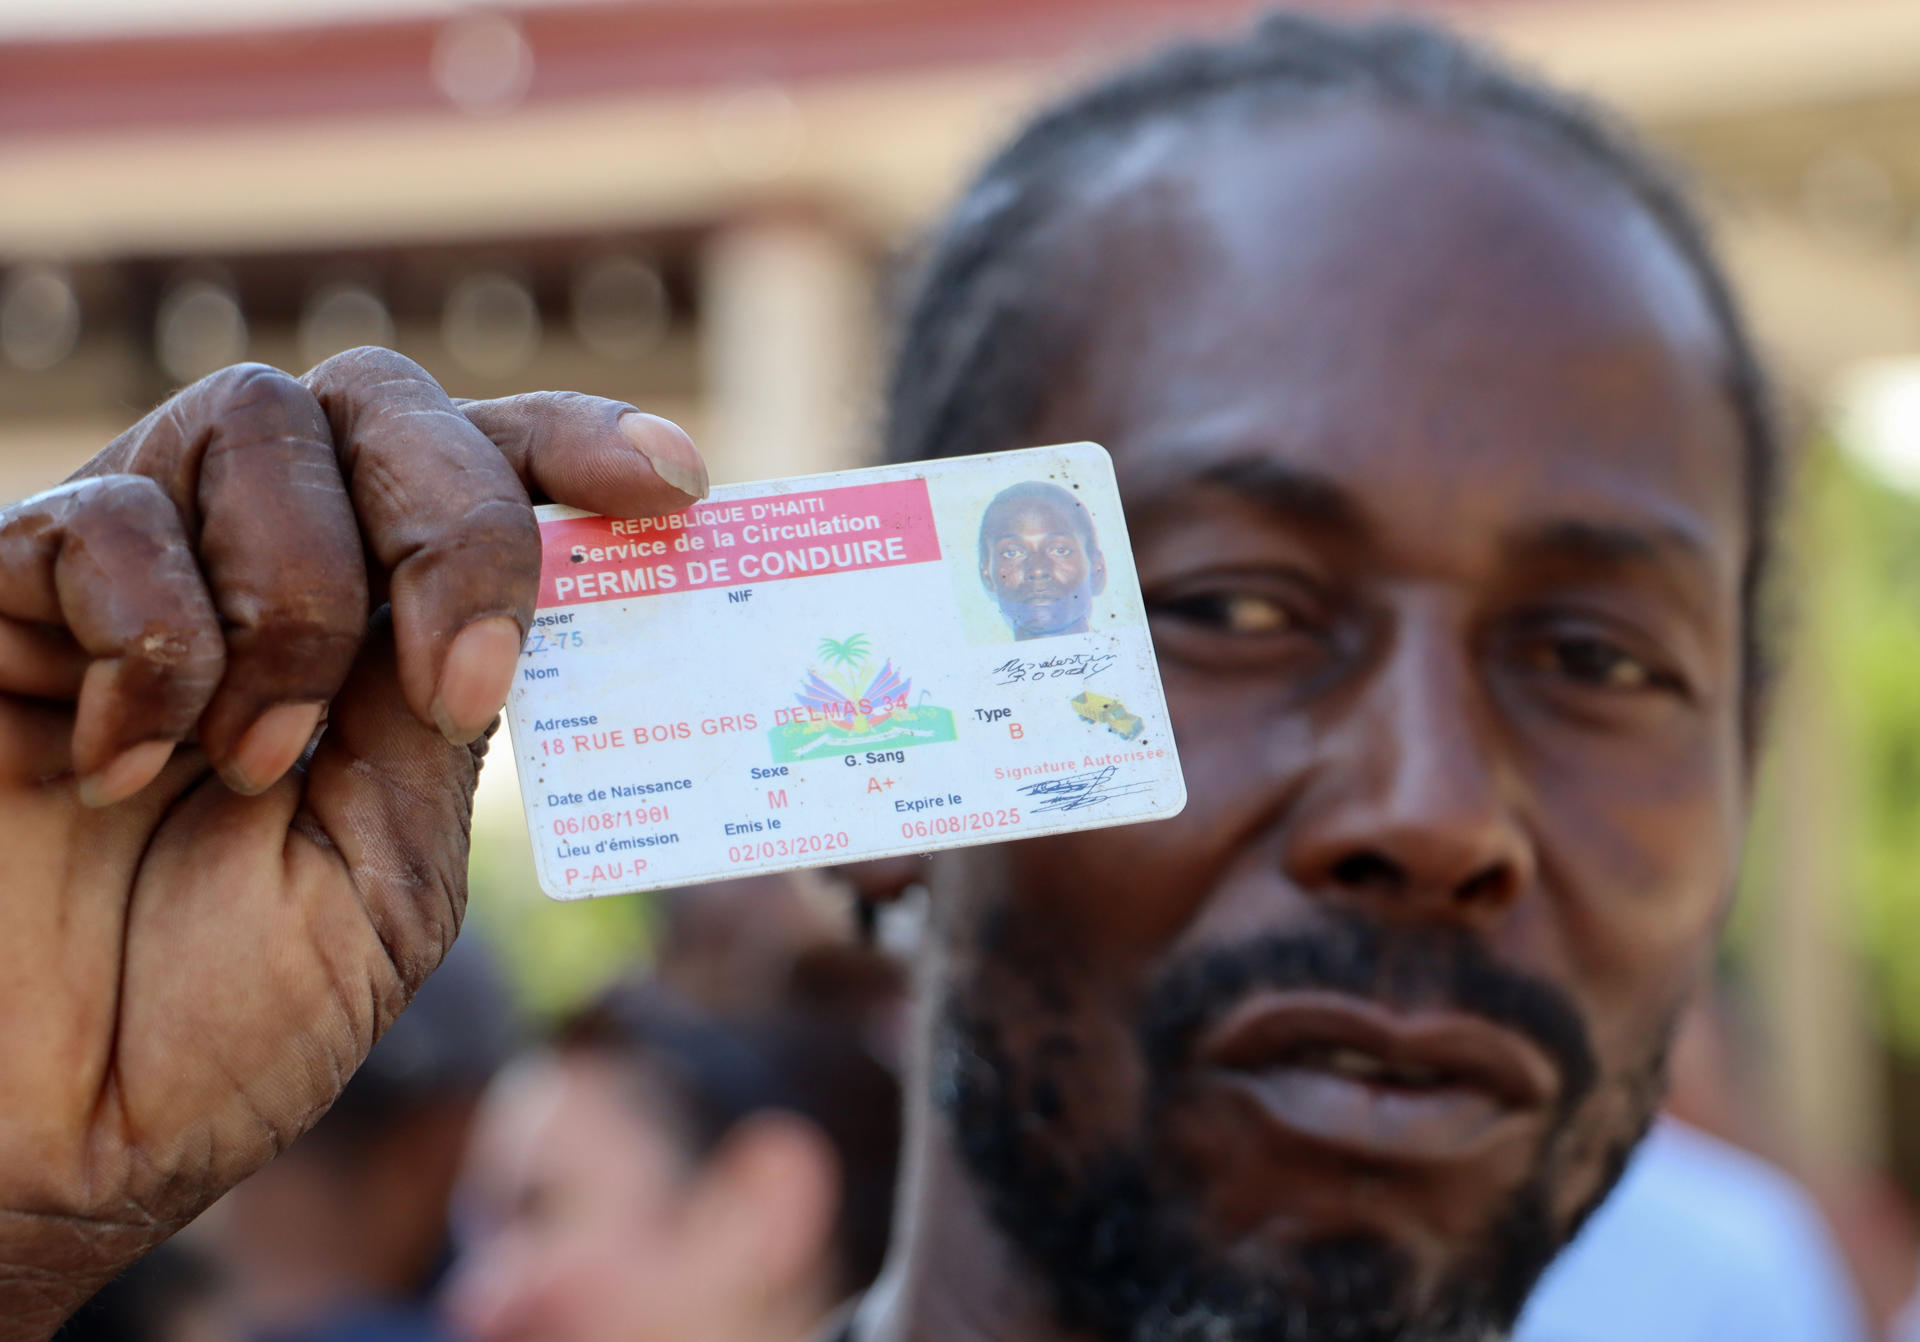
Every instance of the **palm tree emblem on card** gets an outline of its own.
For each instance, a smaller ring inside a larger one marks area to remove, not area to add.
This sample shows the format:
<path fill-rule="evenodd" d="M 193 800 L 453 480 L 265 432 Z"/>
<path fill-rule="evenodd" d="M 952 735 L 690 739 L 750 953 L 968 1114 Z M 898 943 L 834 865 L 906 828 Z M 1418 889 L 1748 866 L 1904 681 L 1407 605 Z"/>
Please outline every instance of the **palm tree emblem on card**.
<path fill-rule="evenodd" d="M 797 707 L 779 711 L 769 737 L 774 763 L 801 761 L 853 749 L 884 745 L 895 748 L 951 741 L 956 738 L 952 710 L 927 703 L 927 691 L 921 691 L 919 703 L 913 702 L 911 681 L 888 658 L 874 671 L 870 639 L 858 632 L 842 639 L 824 638 L 816 645 L 814 666 L 810 666 L 795 697 Z"/>

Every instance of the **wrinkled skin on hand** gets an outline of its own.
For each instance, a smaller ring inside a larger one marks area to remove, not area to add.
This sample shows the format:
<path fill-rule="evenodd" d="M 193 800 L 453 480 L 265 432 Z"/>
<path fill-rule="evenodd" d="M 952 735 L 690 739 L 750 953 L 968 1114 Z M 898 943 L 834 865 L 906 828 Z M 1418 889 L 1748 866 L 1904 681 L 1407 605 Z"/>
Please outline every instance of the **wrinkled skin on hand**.
<path fill-rule="evenodd" d="M 392 352 L 359 349 L 296 379 L 258 365 L 228 369 L 176 395 L 55 490 L 0 511 L 0 1111 L 0 1342 L 45 1338 L 93 1290 L 291 1142 L 319 1116 L 453 941 L 463 916 L 470 807 L 486 737 L 511 679 L 537 592 L 540 545 L 530 503 L 547 499 L 626 516 L 675 511 L 705 492 L 705 467 L 678 428 L 618 403 L 557 392 L 456 406 L 420 368 Z"/>

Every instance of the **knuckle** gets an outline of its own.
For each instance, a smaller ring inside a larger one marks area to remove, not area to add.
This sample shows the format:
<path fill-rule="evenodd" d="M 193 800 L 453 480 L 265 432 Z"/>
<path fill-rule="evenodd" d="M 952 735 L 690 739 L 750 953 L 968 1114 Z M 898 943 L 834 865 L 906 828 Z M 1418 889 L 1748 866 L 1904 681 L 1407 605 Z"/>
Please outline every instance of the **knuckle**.
<path fill-rule="evenodd" d="M 197 386 L 208 410 L 222 418 L 234 414 L 265 414 L 288 417 L 305 412 L 311 414 L 312 399 L 298 381 L 282 371 L 262 363 L 253 362 L 233 365 L 210 375 Z"/>
<path fill-rule="evenodd" d="M 260 363 L 236 364 L 211 375 L 198 385 L 199 397 L 193 408 L 201 422 L 196 428 L 215 431 L 211 442 L 221 448 L 306 440 L 327 442 L 326 421 L 314 396 L 297 380 L 276 368 Z"/>
<path fill-rule="evenodd" d="M 398 380 L 435 382 L 420 364 L 394 350 L 382 346 L 366 345 L 350 349 L 330 357 L 314 367 L 303 380 L 309 385 L 322 385 L 330 388 L 366 383 L 376 384 Z"/>
<path fill-rule="evenodd" d="M 144 476 L 99 476 L 70 494 L 63 509 L 67 538 L 61 549 L 61 563 L 94 574 L 97 580 L 123 586 L 128 579 L 162 578 L 190 559 L 185 528 L 173 502 L 160 485 Z"/>
<path fill-rule="evenodd" d="M 160 484 L 148 477 L 136 475 L 113 475 L 92 480 L 80 502 L 83 524 L 156 535 L 179 532 L 179 517 L 172 501 Z"/>
<path fill-rule="evenodd" d="M 356 642 L 367 617 L 367 586 L 363 567 L 354 565 L 319 575 L 284 570 L 240 577 L 223 584 L 220 593 L 220 613 L 227 625 L 260 634 L 270 631 L 275 643 L 287 645 L 287 651 L 347 638 Z"/>
<path fill-rule="evenodd" d="M 546 390 L 520 394 L 506 399 L 506 403 L 510 404 L 529 418 L 549 420 L 604 413 L 604 409 L 617 403 L 576 391 L 564 390 Z"/>
<path fill-rule="evenodd" d="M 563 426 L 597 429 L 609 428 L 624 414 L 634 409 L 630 404 L 575 391 L 543 391 L 512 398 L 525 403 L 522 413 L 532 432 L 547 436 Z"/>
<path fill-rule="evenodd" d="M 468 545 L 489 552 L 496 562 L 504 562 L 516 570 L 529 571 L 537 577 L 540 568 L 541 548 L 538 526 L 531 508 L 524 503 L 505 500 L 490 500 L 476 505 L 465 518 L 461 529 L 463 548 Z"/>
<path fill-rule="evenodd" d="M 183 688 L 203 688 L 210 691 L 223 674 L 226 657 L 224 641 L 216 627 L 189 614 L 183 619 L 151 620 L 130 643 L 124 655 L 143 664 Z"/>
<path fill-rule="evenodd" d="M 226 648 L 217 628 L 190 618 L 184 620 L 152 619 L 122 649 L 121 690 L 136 700 L 169 707 L 172 711 L 164 714 L 175 729 L 187 727 L 220 683 L 226 668 Z"/>
<path fill-rule="evenodd" d="M 395 529 L 402 535 L 429 525 L 429 520 L 417 507 L 419 488 L 406 471 L 404 461 L 385 454 L 368 454 L 356 461 L 353 477 L 353 488 L 362 512 L 406 520 Z"/>
<path fill-rule="evenodd" d="M 404 561 L 404 567 L 447 574 L 457 590 L 468 600 L 491 606 L 503 603 L 530 611 L 537 589 L 541 560 L 539 531 L 530 506 L 500 500 L 477 501 L 461 513 L 456 526 L 438 528 L 421 542 Z"/>

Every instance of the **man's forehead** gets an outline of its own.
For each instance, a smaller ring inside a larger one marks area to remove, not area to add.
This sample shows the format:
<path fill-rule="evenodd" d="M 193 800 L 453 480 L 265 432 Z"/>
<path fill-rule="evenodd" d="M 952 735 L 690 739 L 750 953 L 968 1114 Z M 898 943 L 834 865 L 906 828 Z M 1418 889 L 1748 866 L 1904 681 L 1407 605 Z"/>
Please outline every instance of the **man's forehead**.
<path fill-rule="evenodd" d="M 1189 132 L 1187 142 L 1103 175 L 1079 220 L 1079 257 L 1064 268 L 1090 300 L 1040 414 L 1036 437 L 1096 436 L 1113 448 L 1124 487 L 1136 497 L 1186 461 L 1139 451 L 1148 444 L 1205 439 L 1298 452 L 1320 463 L 1352 464 L 1362 487 L 1381 470 L 1455 480 L 1520 469 L 1581 491 L 1634 489 L 1687 503 L 1734 537 L 1743 532 L 1743 439 L 1725 384 L 1723 339 L 1695 274 L 1645 210 L 1622 188 L 1511 130 L 1456 119 L 1422 123 L 1403 113 L 1350 109 L 1285 117 L 1216 117 Z"/>
<path fill-rule="evenodd" d="M 1297 286 L 1353 312 L 1375 296 L 1390 296 L 1403 305 L 1425 304 L 1428 321 L 1446 316 L 1448 296 L 1525 311 L 1550 303 L 1576 309 L 1586 320 L 1640 333 L 1651 321 L 1674 346 L 1717 357 L 1723 350 L 1720 329 L 1690 266 L 1626 184 L 1537 135 L 1478 114 L 1373 106 L 1363 102 L 1315 109 L 1250 109 L 1239 115 L 1207 114 L 1141 136 L 1138 150 L 1105 157 L 1053 222 L 1041 247 L 1060 263 L 1061 289 L 1081 286 L 1093 301 L 1183 290 L 1206 274 Z"/>
<path fill-rule="evenodd" d="M 995 503 L 983 524 L 984 528 L 1010 534 L 1017 531 L 1038 530 L 1073 532 L 1078 528 L 1071 507 L 1052 500 L 1024 497 Z"/>

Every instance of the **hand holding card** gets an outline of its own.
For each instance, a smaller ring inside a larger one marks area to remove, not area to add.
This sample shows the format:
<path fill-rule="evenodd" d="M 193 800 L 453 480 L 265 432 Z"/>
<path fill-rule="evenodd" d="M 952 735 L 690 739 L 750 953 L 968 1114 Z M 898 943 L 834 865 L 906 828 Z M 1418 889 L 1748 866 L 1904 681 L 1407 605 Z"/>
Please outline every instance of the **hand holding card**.
<path fill-rule="evenodd" d="M 537 596 L 540 558 L 533 497 L 632 513 L 683 509 L 705 486 L 697 454 L 679 429 L 616 402 L 553 393 L 457 407 L 420 367 L 391 351 L 361 350 L 330 360 L 299 380 L 258 364 L 232 368 L 185 389 L 101 452 L 64 486 L 0 510 L 0 924 L 0 1342 L 45 1338 L 76 1303 L 286 1145 L 320 1115 L 452 941 L 464 911 L 470 803 L 485 732 L 519 666 L 518 645 Z"/>

